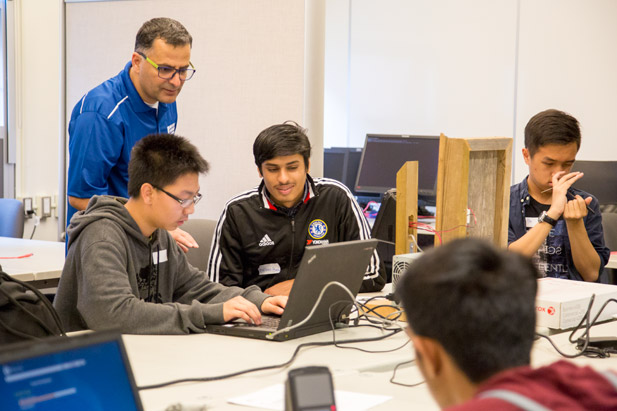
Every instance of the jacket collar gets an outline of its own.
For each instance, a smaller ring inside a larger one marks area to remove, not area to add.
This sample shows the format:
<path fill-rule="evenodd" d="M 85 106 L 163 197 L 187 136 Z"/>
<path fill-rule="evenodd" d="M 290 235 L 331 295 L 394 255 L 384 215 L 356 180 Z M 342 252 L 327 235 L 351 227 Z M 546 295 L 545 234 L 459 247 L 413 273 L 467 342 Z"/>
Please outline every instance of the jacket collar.
<path fill-rule="evenodd" d="M 530 201 L 530 197 L 528 189 L 528 177 L 530 176 L 526 176 L 521 183 L 519 183 L 517 188 L 518 198 L 520 202 L 523 206 L 525 206 L 529 205 Z"/>
<path fill-rule="evenodd" d="M 307 178 L 305 184 L 303 200 L 302 202 L 297 204 L 290 209 L 296 208 L 301 204 L 307 203 L 310 199 L 318 195 L 317 188 L 311 176 L 307 174 Z M 270 196 L 266 188 L 263 178 L 258 188 L 259 194 L 260 192 L 263 207 L 272 210 L 278 210 L 282 208 L 282 207 L 276 205 L 270 200 Z"/>
<path fill-rule="evenodd" d="M 132 62 L 130 60 L 125 66 L 125 67 L 121 74 L 121 77 L 129 99 L 128 99 L 134 112 L 142 112 L 155 111 L 155 109 L 147 105 L 139 94 L 134 84 L 130 77 L 130 70 L 132 66 Z M 167 108 L 168 104 L 159 102 L 158 109 L 160 114 L 164 112 Z"/>

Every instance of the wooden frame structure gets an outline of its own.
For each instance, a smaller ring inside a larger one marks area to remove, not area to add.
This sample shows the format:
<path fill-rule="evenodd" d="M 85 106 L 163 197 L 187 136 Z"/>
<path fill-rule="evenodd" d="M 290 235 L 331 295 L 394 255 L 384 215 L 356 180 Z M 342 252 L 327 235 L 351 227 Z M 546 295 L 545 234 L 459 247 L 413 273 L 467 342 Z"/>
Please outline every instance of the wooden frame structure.
<path fill-rule="evenodd" d="M 398 255 L 417 251 L 417 229 L 415 225 L 417 221 L 418 199 L 418 161 L 408 161 L 401 167 L 397 173 L 396 182 L 397 191 L 396 202 L 395 242 L 395 254 Z"/>
<path fill-rule="evenodd" d="M 447 242 L 457 238 L 468 236 L 486 238 L 499 246 L 506 247 L 508 227 L 512 153 L 512 139 L 503 137 L 485 138 L 449 138 L 441 133 L 440 140 L 436 205 L 436 230 L 439 234 L 435 239 L 435 245 Z"/>

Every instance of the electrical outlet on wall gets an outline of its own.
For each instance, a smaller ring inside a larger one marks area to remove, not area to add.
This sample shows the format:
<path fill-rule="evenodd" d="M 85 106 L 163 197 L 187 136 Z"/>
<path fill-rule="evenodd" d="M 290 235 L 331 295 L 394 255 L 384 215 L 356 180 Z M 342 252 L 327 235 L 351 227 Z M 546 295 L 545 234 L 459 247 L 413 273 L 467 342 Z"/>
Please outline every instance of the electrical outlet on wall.
<path fill-rule="evenodd" d="M 26 216 L 27 218 L 31 218 L 33 213 L 34 213 L 34 206 L 32 197 L 25 197 L 21 200 L 23 201 L 25 217 Z"/>
<path fill-rule="evenodd" d="M 52 200 L 51 196 L 44 196 L 42 197 L 41 198 L 41 217 L 45 218 L 47 217 L 51 217 L 52 215 Z"/>

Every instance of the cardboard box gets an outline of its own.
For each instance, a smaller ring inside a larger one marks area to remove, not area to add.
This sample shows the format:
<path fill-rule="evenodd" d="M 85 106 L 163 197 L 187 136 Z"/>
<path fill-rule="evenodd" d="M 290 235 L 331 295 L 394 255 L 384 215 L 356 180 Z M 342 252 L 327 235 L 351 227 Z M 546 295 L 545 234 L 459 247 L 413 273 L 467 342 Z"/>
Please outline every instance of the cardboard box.
<path fill-rule="evenodd" d="M 591 321 L 606 301 L 612 298 L 617 299 L 617 285 L 593 283 L 551 278 L 543 278 L 538 280 L 538 291 L 536 302 L 537 326 L 555 329 L 566 329 L 576 327 L 587 311 L 591 295 L 596 294 L 591 313 Z M 613 302 L 607 305 L 597 321 L 603 321 L 611 319 L 617 312 L 617 303 Z"/>

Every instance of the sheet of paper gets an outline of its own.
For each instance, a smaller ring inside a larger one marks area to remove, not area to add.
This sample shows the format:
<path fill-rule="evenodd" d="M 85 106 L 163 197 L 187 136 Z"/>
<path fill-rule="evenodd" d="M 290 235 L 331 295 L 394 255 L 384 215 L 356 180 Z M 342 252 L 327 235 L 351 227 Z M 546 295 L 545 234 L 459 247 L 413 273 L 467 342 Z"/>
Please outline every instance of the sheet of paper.
<path fill-rule="evenodd" d="M 233 404 L 266 409 L 277 411 L 284 411 L 284 388 L 283 384 L 276 384 L 254 392 L 249 394 L 228 399 L 228 402 Z M 338 411 L 359 411 L 368 410 L 391 399 L 391 396 L 365 394 L 338 390 L 335 390 L 335 397 Z"/>

